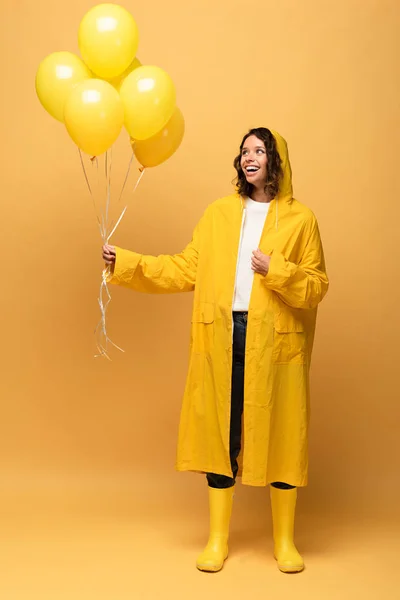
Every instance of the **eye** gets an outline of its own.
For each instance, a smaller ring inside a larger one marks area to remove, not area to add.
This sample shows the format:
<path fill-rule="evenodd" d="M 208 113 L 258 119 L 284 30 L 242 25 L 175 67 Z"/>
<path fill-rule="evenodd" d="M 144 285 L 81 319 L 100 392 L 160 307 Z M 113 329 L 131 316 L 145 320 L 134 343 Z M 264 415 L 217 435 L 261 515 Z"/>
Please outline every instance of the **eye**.
<path fill-rule="evenodd" d="M 257 152 L 258 154 L 263 153 L 264 153 L 264 150 L 260 149 L 258 149 Z"/>

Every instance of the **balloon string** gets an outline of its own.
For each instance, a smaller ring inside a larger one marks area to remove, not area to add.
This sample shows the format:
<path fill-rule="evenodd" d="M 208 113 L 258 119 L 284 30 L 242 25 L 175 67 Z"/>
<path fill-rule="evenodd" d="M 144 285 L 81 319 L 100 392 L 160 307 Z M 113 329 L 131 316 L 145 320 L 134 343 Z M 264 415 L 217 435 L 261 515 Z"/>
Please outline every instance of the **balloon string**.
<path fill-rule="evenodd" d="M 95 330 L 96 344 L 98 352 L 94 357 L 104 357 L 111 361 L 108 352 L 108 344 L 110 343 L 122 352 L 125 351 L 116 345 L 107 335 L 106 320 L 106 315 L 107 309 L 111 301 L 111 295 L 108 288 L 107 282 L 108 270 L 104 268 L 102 275 L 98 300 L 101 316 L 98 324 Z M 102 233 L 102 238 L 103 244 L 107 244 L 107 237 L 108 217 L 111 192 L 111 155 L 110 158 L 110 166 L 108 162 L 108 151 L 105 152 L 105 164 L 106 196 L 105 214 L 102 214 L 102 222 L 103 226 Z M 99 177 L 98 163 L 96 157 L 97 169 L 97 174 Z"/>
<path fill-rule="evenodd" d="M 108 354 L 108 344 L 110 344 L 123 353 L 125 351 L 118 346 L 108 337 L 106 327 L 106 315 L 107 309 L 111 301 L 111 295 L 108 288 L 107 279 L 109 273 L 108 269 L 104 269 L 103 272 L 98 301 L 101 313 L 101 318 L 94 332 L 98 342 L 96 344 L 98 352 L 95 356 L 95 358 L 102 357 L 106 358 L 111 361 L 111 360 Z"/>
<path fill-rule="evenodd" d="M 129 176 L 133 160 L 134 156 L 133 152 L 131 158 L 132 159 L 130 159 L 127 170 L 122 188 L 118 199 L 117 204 L 119 204 L 123 195 L 124 190 Z M 110 229 L 112 229 L 114 225 L 114 221 L 112 221 L 110 225 Z"/>
<path fill-rule="evenodd" d="M 101 222 L 99 215 L 99 213 L 95 200 L 95 198 L 90 185 L 86 170 L 83 160 L 82 154 L 80 149 L 78 149 L 82 168 L 87 186 L 92 200 L 96 218 L 102 238 L 103 238 L 103 234 Z"/>
<path fill-rule="evenodd" d="M 121 213 L 115 225 L 111 231 L 107 236 L 107 243 L 109 243 L 109 241 L 117 228 L 122 219 L 125 214 L 128 207 L 128 203 L 127 203 Z M 140 173 L 139 177 L 134 187 L 132 194 L 133 195 L 136 191 L 142 179 L 145 172 L 145 169 L 143 168 Z"/>
<path fill-rule="evenodd" d="M 98 354 L 94 357 L 103 357 L 111 360 L 108 354 L 108 345 L 110 344 L 122 352 L 125 351 L 118 346 L 109 338 L 107 333 L 106 316 L 107 310 L 111 301 L 111 295 L 108 286 L 107 281 L 110 271 L 108 267 L 103 270 L 98 301 L 101 314 L 100 320 L 95 330 L 95 337 L 96 335 Z M 109 234 L 105 233 L 105 239 L 104 243 L 108 243 L 111 237 L 117 228 L 123 217 L 128 207 L 128 202 L 120 215 L 115 225 Z M 132 162 L 131 158 L 120 195 L 119 200 L 121 199 L 129 174 Z M 143 168 L 133 190 L 132 195 L 135 193 L 142 178 L 144 173 Z M 109 176 L 107 184 L 107 198 L 110 198 L 111 177 Z"/>
<path fill-rule="evenodd" d="M 118 202 L 120 202 L 126 185 L 130 172 L 131 167 L 133 162 L 134 156 L 133 152 L 132 155 L 128 165 L 127 173 L 126 174 L 122 188 L 118 199 Z"/>
<path fill-rule="evenodd" d="M 111 180 L 112 158 L 112 147 L 110 150 L 110 155 L 109 166 L 108 163 L 108 151 L 106 152 L 105 161 L 106 186 L 106 204 L 105 225 L 106 229 L 105 230 L 105 234 L 108 228 L 108 223 L 109 211 L 111 195 Z"/>
<path fill-rule="evenodd" d="M 108 221 L 111 198 L 111 180 L 112 158 L 112 149 L 111 149 L 109 158 L 108 151 L 105 155 L 106 199 L 105 210 L 99 211 L 96 201 L 95 195 L 92 190 L 82 156 L 81 150 L 79 149 L 80 161 L 85 179 L 92 201 L 103 244 L 108 243 L 124 216 L 128 207 L 128 201 L 123 209 L 116 223 L 112 222 L 108 227 Z M 107 280 L 110 274 L 109 267 L 103 270 L 99 293 L 98 303 L 100 308 L 101 317 L 95 329 L 96 343 L 98 353 L 94 357 L 103 357 L 111 360 L 108 354 L 108 345 L 110 344 L 122 352 L 125 351 L 118 346 L 108 337 L 106 325 L 106 315 L 108 307 L 111 301 L 111 295 L 108 288 Z M 119 204 L 123 195 L 129 176 L 134 156 L 132 153 L 118 201 Z M 99 165 L 97 157 L 91 157 L 92 168 L 96 167 L 97 175 L 97 190 L 99 190 Z M 139 176 L 132 193 L 132 196 L 136 191 L 144 174 L 145 169 L 141 167 Z M 110 228 L 110 233 L 107 233 Z"/>
<path fill-rule="evenodd" d="M 99 157 L 95 156 L 91 158 L 92 169 L 96 168 L 96 178 L 97 182 L 96 191 L 96 195 L 98 198 L 99 192 L 99 165 L 98 158 Z M 101 235 L 103 242 L 104 244 L 105 242 L 105 235 L 106 231 L 105 228 L 104 211 L 100 210 L 101 229 L 100 230 Z"/>

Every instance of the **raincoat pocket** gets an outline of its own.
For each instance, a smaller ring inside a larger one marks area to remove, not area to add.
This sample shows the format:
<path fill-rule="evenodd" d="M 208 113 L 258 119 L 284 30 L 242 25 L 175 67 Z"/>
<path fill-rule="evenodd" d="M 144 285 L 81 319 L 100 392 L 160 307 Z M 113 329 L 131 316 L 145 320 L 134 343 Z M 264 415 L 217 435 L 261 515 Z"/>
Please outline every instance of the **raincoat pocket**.
<path fill-rule="evenodd" d="M 274 322 L 274 340 L 273 345 L 272 360 L 274 364 L 290 364 L 288 363 L 304 364 L 306 355 L 306 336 L 303 323 L 295 318 L 293 315 L 288 315 L 280 313 L 276 315 Z"/>
<path fill-rule="evenodd" d="M 212 350 L 214 343 L 214 316 L 215 310 L 213 304 L 208 302 L 200 302 L 193 308 L 191 331 L 191 348 L 194 353 L 207 353 Z"/>

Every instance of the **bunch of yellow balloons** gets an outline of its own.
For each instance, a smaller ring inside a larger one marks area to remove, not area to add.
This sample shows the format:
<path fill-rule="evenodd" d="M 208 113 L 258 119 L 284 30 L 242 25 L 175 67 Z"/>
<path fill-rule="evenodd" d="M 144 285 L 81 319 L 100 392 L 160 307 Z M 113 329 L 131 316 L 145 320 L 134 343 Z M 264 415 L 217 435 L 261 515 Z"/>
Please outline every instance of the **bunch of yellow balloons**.
<path fill-rule="evenodd" d="M 183 116 L 176 104 L 176 91 L 171 77 L 160 67 L 143 65 L 136 56 L 139 43 L 138 28 L 132 15 L 123 7 L 115 4 L 101 4 L 89 10 L 80 23 L 78 38 L 82 59 L 70 52 L 56 52 L 46 57 L 39 66 L 36 77 L 36 91 L 41 104 L 51 116 L 64 123 L 71 138 L 82 151 L 92 156 L 97 156 L 107 151 L 117 139 L 124 124 L 130 136 L 134 153 L 143 167 L 154 167 L 168 159 L 179 147 L 184 135 L 185 125 Z"/>

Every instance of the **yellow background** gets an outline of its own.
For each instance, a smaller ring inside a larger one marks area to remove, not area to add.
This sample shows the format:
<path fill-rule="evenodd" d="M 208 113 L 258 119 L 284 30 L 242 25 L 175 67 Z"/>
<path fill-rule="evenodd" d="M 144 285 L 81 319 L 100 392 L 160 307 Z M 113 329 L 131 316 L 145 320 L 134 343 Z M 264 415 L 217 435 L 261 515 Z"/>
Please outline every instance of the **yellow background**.
<path fill-rule="evenodd" d="M 190 239 L 193 228 L 207 204 L 231 191 L 232 162 L 243 134 L 251 126 L 271 126 L 288 140 L 294 176 L 295 196 L 315 211 L 320 224 L 332 288 L 320 309 L 312 372 L 312 410 L 309 487 L 299 493 L 298 536 L 309 569 L 296 582 L 279 574 L 271 558 L 267 491 L 238 487 L 233 532 L 231 565 L 212 581 L 194 570 L 194 556 L 205 540 L 207 525 L 206 483 L 200 475 L 174 473 L 177 426 L 187 364 L 192 295 L 149 297 L 114 288 L 108 319 L 109 333 L 126 353 L 112 352 L 113 362 L 96 359 L 93 331 L 99 317 L 97 299 L 101 270 L 101 242 L 75 148 L 62 126 L 44 112 L 35 95 L 34 76 L 43 56 L 58 49 L 76 51 L 79 20 L 94 2 L 72 0 L 68 2 L 3 2 L 2 65 L 1 338 L 0 499 L 7 541 L 2 549 L 10 577 L 2 581 L 4 600 L 22 597 L 83 598 L 116 598 L 200 597 L 212 590 L 221 599 L 229 584 L 238 596 L 266 597 L 269 591 L 312 594 L 317 598 L 352 598 L 364 585 L 366 597 L 377 598 L 387 584 L 388 598 L 397 598 L 387 573 L 399 551 L 395 529 L 399 523 L 399 402 L 398 369 L 400 329 L 399 302 L 399 98 L 400 6 L 396 0 L 281 1 L 249 3 L 232 0 L 124 2 L 138 23 L 141 39 L 138 55 L 143 63 L 160 65 L 173 77 L 187 127 L 180 151 L 164 165 L 147 172 L 113 241 L 124 247 L 151 254 L 179 252 Z M 113 164 L 113 181 L 120 186 L 129 158 L 129 142 L 123 135 Z"/>

